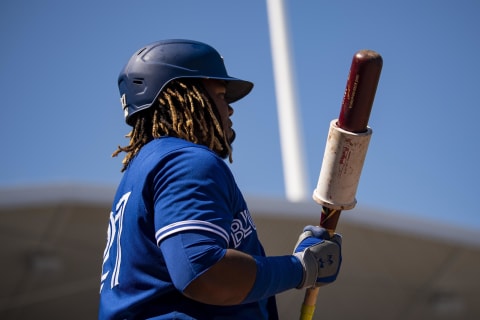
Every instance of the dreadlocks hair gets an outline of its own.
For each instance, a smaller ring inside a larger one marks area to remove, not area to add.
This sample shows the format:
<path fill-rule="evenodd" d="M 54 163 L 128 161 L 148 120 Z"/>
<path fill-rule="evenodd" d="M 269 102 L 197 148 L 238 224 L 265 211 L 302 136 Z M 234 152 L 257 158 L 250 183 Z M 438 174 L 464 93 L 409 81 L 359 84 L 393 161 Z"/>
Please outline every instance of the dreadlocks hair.
<path fill-rule="evenodd" d="M 133 114 L 133 130 L 125 136 L 130 139 L 129 145 L 123 147 L 119 146 L 111 157 L 115 157 L 122 152 L 127 152 L 122 162 L 123 166 L 121 172 L 125 171 L 131 161 L 145 144 L 156 138 L 167 136 L 181 138 L 194 143 L 206 146 L 223 158 L 228 157 L 232 163 L 232 151 L 230 143 L 224 132 L 216 109 L 199 79 L 184 79 L 172 81 L 163 89 L 158 98 L 151 107 Z"/>

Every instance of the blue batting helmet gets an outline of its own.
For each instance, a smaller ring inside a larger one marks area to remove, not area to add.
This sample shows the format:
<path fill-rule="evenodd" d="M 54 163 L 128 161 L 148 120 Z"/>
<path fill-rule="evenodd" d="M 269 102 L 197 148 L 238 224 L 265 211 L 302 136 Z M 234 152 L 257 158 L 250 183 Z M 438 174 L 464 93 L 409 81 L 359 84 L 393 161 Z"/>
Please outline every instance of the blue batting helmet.
<path fill-rule="evenodd" d="M 130 117 L 137 112 L 149 108 L 153 104 L 164 87 L 172 80 L 182 78 L 207 78 L 227 81 L 226 94 L 227 103 L 232 103 L 246 96 L 253 89 L 253 83 L 235 78 L 228 75 L 222 57 L 212 46 L 196 41 L 175 39 L 155 42 L 145 46 L 134 54 L 120 73 L 118 83 L 126 124 L 133 125 L 129 121 Z"/>

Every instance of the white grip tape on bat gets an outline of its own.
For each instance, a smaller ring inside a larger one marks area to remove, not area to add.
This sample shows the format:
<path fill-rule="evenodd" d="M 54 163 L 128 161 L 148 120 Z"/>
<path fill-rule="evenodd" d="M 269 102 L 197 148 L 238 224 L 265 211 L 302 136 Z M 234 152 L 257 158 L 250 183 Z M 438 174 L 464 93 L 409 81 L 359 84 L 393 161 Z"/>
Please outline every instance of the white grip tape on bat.
<path fill-rule="evenodd" d="M 340 210 L 346 210 L 351 209 L 355 206 L 357 201 L 355 197 L 360 177 L 372 132 L 371 128 L 368 126 L 366 132 L 360 133 L 354 133 L 343 130 L 337 126 L 337 119 L 331 121 L 322 164 L 317 186 L 313 193 L 313 199 L 318 203 L 331 209 Z"/>

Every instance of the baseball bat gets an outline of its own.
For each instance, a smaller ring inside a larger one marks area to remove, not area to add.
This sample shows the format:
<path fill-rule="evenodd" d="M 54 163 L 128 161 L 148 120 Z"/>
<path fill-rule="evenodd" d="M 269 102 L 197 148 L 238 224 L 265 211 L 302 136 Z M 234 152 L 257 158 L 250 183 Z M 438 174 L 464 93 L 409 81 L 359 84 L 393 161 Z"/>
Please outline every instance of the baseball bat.
<path fill-rule="evenodd" d="M 352 209 L 356 203 L 355 195 L 372 130 L 368 127 L 368 123 L 383 64 L 383 60 L 380 54 L 372 50 L 360 50 L 354 54 L 347 81 L 339 117 L 331 123 L 321 170 L 318 183 L 313 195 L 313 199 L 322 206 L 320 221 L 320 226 L 326 229 L 333 237 L 342 210 Z M 300 320 L 312 320 L 315 310 L 319 288 L 315 287 L 306 290 L 301 310 Z"/>

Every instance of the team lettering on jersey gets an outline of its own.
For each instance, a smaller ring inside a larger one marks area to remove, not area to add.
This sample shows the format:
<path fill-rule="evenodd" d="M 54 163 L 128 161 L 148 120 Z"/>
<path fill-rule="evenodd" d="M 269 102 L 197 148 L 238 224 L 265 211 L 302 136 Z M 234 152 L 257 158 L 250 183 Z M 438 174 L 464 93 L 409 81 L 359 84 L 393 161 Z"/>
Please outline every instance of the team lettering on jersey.
<path fill-rule="evenodd" d="M 231 238 L 233 241 L 234 248 L 239 247 L 243 240 L 251 234 L 256 228 L 252 218 L 248 210 L 244 210 L 239 213 L 239 217 L 233 220 L 231 226 Z"/>

